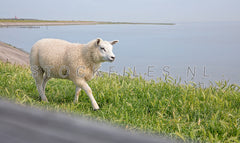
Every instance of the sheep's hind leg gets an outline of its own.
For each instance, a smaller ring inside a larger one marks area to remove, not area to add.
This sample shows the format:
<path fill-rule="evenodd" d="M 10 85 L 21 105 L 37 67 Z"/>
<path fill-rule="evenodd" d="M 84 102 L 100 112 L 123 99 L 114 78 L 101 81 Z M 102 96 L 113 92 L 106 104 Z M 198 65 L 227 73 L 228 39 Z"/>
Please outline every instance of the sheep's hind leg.
<path fill-rule="evenodd" d="M 47 97 L 46 98 L 45 93 L 43 89 L 43 80 L 44 82 L 43 75 L 43 71 L 41 70 L 39 70 L 37 75 L 34 76 L 34 77 L 36 84 L 39 94 L 39 96 L 40 96 L 42 101 L 44 101 L 48 102 Z"/>
<path fill-rule="evenodd" d="M 45 94 L 45 88 L 47 83 L 50 78 L 51 80 L 50 76 L 49 78 L 46 72 L 43 76 L 43 81 L 42 85 L 44 96 Z"/>
<path fill-rule="evenodd" d="M 78 101 L 79 94 L 81 90 L 81 88 L 80 87 L 76 87 L 75 94 L 74 104 L 75 103 L 79 102 Z"/>

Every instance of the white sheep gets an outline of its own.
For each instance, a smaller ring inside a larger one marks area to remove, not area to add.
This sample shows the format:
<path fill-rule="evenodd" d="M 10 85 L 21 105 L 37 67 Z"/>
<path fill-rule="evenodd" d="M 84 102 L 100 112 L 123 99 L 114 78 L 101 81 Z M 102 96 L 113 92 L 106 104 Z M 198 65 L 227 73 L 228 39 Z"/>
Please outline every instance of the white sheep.
<path fill-rule="evenodd" d="M 74 103 L 78 102 L 78 98 L 80 90 L 83 89 L 87 94 L 91 101 L 94 110 L 100 109 L 92 94 L 92 91 L 87 82 L 93 78 L 94 74 L 100 66 L 102 62 L 108 61 L 113 63 L 115 56 L 112 51 L 113 47 L 111 46 L 118 42 L 118 40 L 116 40 L 109 42 L 99 38 L 86 44 L 82 44 L 72 43 L 62 40 L 58 39 L 44 39 L 40 40 L 34 44 L 31 50 L 30 57 L 30 64 L 33 77 L 34 77 L 39 94 L 42 100 L 48 102 L 47 98 L 45 95 L 45 87 L 48 80 L 52 78 L 57 78 L 68 79 L 74 82 L 76 86 L 75 96 Z"/>

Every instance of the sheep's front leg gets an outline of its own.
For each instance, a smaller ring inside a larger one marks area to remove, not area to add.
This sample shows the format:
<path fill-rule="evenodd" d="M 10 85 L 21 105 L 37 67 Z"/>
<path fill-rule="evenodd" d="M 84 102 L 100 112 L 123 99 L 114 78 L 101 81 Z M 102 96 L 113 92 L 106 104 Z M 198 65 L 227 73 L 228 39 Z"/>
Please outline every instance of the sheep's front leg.
<path fill-rule="evenodd" d="M 80 87 L 76 87 L 75 94 L 74 104 L 75 103 L 79 102 L 78 101 L 79 94 L 81 90 L 81 88 Z"/>
<path fill-rule="evenodd" d="M 90 99 L 91 101 L 92 106 L 94 110 L 98 110 L 99 108 L 99 107 L 94 97 L 93 97 L 91 88 L 89 86 L 86 81 L 81 81 L 81 83 L 78 83 L 77 87 L 80 88 L 82 88 L 86 93 Z"/>

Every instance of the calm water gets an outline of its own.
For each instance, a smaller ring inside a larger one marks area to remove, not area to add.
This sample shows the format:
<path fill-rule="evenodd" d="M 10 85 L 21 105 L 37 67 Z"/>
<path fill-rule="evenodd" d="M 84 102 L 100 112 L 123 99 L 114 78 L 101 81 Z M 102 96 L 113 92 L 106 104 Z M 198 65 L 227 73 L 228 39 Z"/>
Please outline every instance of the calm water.
<path fill-rule="evenodd" d="M 116 56 L 116 61 L 113 63 L 104 63 L 101 68 L 101 70 L 109 72 L 110 71 L 123 75 L 124 69 L 128 72 L 128 68 L 135 69 L 137 75 L 139 74 L 143 75 L 146 79 L 155 79 L 159 77 L 163 78 L 165 73 L 175 78 L 181 77 L 182 81 L 190 81 L 199 82 L 207 85 L 211 81 L 228 80 L 232 83 L 240 84 L 240 22 L 235 22 L 233 23 L 194 23 L 171 25 L 167 26 L 159 25 L 91 25 L 69 26 L 47 26 L 32 28 L 19 28 L 15 27 L 11 28 L 0 28 L 0 40 L 4 42 L 9 43 L 28 52 L 36 41 L 42 38 L 57 38 L 79 43 L 86 43 L 91 40 L 99 37 L 105 40 L 119 40 L 120 42 L 114 46 L 114 52 Z"/>

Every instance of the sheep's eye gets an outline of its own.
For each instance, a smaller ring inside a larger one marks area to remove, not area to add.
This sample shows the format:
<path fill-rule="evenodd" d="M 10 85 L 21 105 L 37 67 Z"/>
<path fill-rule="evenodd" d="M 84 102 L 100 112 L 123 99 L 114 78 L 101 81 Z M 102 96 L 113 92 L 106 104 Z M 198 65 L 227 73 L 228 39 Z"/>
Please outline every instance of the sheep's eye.
<path fill-rule="evenodd" d="M 106 49 L 102 47 L 99 48 L 104 51 L 105 53 L 106 51 Z"/>

